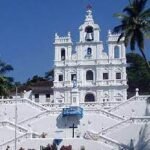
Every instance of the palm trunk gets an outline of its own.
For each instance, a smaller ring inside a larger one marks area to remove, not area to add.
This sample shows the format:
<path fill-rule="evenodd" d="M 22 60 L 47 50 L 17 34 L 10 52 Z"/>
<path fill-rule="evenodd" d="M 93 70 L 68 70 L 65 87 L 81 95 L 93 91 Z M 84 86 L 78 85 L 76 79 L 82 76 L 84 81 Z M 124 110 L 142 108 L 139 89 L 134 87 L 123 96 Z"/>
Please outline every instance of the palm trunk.
<path fill-rule="evenodd" d="M 147 69 L 149 72 L 150 74 L 150 66 L 149 62 L 146 57 L 144 51 L 143 53 L 143 49 L 140 49 L 141 52 L 146 64 Z"/>

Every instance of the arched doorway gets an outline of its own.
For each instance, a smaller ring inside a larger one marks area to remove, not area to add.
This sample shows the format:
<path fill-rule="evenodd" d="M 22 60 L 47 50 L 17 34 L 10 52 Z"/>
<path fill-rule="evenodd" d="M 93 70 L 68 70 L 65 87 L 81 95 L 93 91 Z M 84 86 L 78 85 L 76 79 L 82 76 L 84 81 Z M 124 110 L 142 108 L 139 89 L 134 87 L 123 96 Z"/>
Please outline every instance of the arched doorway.
<path fill-rule="evenodd" d="M 95 96 L 91 93 L 89 93 L 85 95 L 85 102 L 95 102 Z"/>

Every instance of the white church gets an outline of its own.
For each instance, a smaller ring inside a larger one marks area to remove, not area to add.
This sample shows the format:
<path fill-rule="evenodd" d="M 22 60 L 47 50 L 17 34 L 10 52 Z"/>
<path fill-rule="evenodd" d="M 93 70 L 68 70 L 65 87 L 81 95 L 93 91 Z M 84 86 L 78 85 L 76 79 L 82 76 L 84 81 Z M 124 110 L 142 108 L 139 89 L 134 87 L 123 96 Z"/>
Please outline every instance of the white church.
<path fill-rule="evenodd" d="M 126 92 L 127 94 L 126 60 L 126 56 L 124 44 L 123 42 L 117 43 L 118 35 L 112 35 L 110 31 L 108 33 L 108 55 L 104 50 L 103 43 L 100 39 L 100 28 L 98 24 L 95 24 L 92 14 L 92 11 L 88 8 L 86 17 L 84 22 L 79 28 L 79 40 L 74 48 L 73 45 L 70 32 L 67 37 L 61 37 L 55 34 L 55 43 L 54 41 L 55 49 L 55 54 L 54 65 L 55 69 L 54 82 L 54 101 L 57 103 L 63 102 L 64 103 L 70 103 L 73 105 L 79 105 L 80 103 L 93 102 L 103 103 L 116 102 L 120 102 L 125 101 L 127 98 Z"/>
<path fill-rule="evenodd" d="M 138 89 L 135 89 L 135 94 L 136 95 L 127 100 L 127 91 L 126 56 L 126 51 L 123 40 L 117 43 L 118 35 L 112 33 L 108 30 L 108 54 L 104 48 L 103 43 L 101 40 L 99 25 L 94 22 L 93 16 L 91 8 L 88 8 L 86 14 L 83 24 L 79 28 L 79 41 L 73 44 L 70 31 L 66 37 L 61 37 L 56 32 L 54 43 L 55 54 L 54 63 L 54 71 L 53 92 L 48 97 L 49 101 L 44 100 L 43 96 L 36 96 L 39 100 L 35 99 L 31 90 L 24 93 L 23 97 L 16 96 L 12 99 L 0 99 L 0 150 L 17 150 L 21 149 L 30 150 L 43 150 L 49 144 L 55 143 L 58 150 L 63 150 L 62 146 L 70 146 L 70 150 L 128 150 L 131 146 L 136 148 L 141 146 L 140 150 L 150 150 L 150 133 L 149 129 L 150 123 L 150 95 L 139 95 Z M 145 144 L 145 148 L 142 148 L 143 144 Z"/>

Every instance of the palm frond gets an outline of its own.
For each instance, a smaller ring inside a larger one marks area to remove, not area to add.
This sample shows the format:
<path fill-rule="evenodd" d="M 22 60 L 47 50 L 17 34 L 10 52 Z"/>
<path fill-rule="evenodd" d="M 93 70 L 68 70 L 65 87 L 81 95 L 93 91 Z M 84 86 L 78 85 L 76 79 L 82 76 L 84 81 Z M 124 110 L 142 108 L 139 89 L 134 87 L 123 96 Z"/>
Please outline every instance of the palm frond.
<path fill-rule="evenodd" d="M 130 16 L 135 16 L 135 10 L 133 10 L 133 7 L 129 6 L 125 7 L 125 9 L 124 7 L 123 12 L 125 12 Z"/>
<path fill-rule="evenodd" d="M 119 37 L 117 41 L 119 44 L 120 40 L 124 37 L 124 32 L 122 32 Z"/>
<path fill-rule="evenodd" d="M 139 0 L 138 5 L 139 11 L 141 12 L 145 7 L 148 0 Z"/>
<path fill-rule="evenodd" d="M 0 61 L 0 73 L 1 75 L 13 70 L 13 67 L 11 65 L 7 64 L 4 62 Z"/>
<path fill-rule="evenodd" d="M 124 27 L 123 27 L 122 23 L 121 25 L 119 25 L 115 27 L 114 26 L 113 33 L 118 33 L 122 31 Z"/>
<path fill-rule="evenodd" d="M 140 14 L 140 17 L 143 18 L 143 19 L 148 17 L 149 19 L 150 17 L 150 8 L 147 9 Z"/>
<path fill-rule="evenodd" d="M 123 19 L 128 18 L 128 16 L 124 14 L 119 13 L 115 13 L 114 15 L 113 13 L 113 16 L 119 19 Z"/>

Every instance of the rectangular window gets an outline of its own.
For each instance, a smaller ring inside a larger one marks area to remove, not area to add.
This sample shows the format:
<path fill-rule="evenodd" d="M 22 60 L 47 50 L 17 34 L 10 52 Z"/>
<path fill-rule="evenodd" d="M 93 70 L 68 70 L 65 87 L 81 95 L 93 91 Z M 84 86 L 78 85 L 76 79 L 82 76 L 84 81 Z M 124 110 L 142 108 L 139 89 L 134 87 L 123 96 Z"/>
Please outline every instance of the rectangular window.
<path fill-rule="evenodd" d="M 121 73 L 116 73 L 116 79 L 121 79 Z"/>
<path fill-rule="evenodd" d="M 34 97 L 35 95 L 35 99 L 39 99 L 39 94 L 35 94 Z"/>
<path fill-rule="evenodd" d="M 46 94 L 46 98 L 50 98 L 50 94 Z"/>
<path fill-rule="evenodd" d="M 108 73 L 103 73 L 103 79 L 106 80 L 108 79 Z"/>
<path fill-rule="evenodd" d="M 63 75 L 59 75 L 59 81 L 63 81 Z"/>
<path fill-rule="evenodd" d="M 35 102 L 39 102 L 39 94 L 35 94 L 34 96 L 35 98 Z"/>
<path fill-rule="evenodd" d="M 71 81 L 76 80 L 76 74 L 71 74 Z"/>

